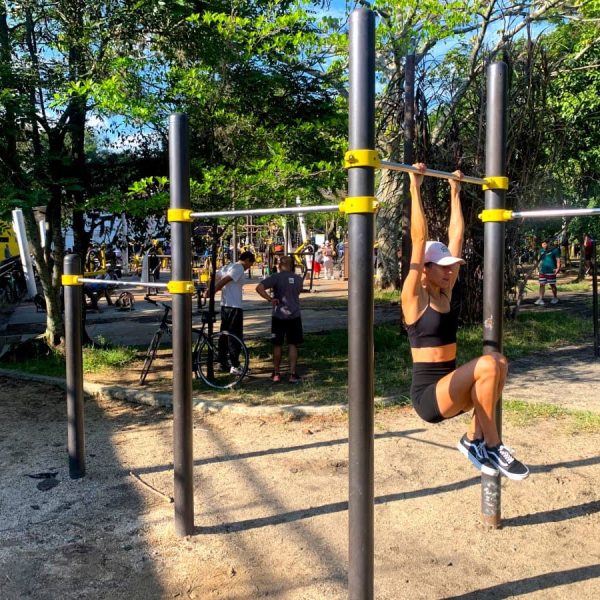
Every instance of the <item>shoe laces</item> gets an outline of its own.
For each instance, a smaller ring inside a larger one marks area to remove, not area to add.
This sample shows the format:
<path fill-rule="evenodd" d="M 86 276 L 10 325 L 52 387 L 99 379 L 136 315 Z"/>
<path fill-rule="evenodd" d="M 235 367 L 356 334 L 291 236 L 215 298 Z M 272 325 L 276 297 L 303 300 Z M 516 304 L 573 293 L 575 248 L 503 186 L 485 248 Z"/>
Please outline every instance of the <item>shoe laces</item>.
<path fill-rule="evenodd" d="M 478 459 L 487 459 L 488 457 L 487 452 L 485 446 L 483 442 L 477 444 L 473 444 L 476 455 Z"/>
<path fill-rule="evenodd" d="M 506 462 L 508 464 L 512 463 L 515 459 L 512 455 L 513 450 L 510 448 L 501 444 L 498 448 L 498 452 Z"/>

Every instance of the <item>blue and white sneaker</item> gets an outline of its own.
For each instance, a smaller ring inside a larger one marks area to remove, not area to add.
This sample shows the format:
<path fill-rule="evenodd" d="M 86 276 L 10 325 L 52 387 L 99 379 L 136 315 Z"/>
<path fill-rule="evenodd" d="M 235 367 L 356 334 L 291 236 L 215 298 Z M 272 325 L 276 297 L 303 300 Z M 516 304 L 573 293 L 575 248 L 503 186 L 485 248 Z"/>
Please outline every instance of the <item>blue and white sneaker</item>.
<path fill-rule="evenodd" d="M 516 459 L 512 454 L 510 449 L 502 444 L 494 447 L 486 447 L 486 451 L 490 461 L 494 464 L 503 475 L 512 480 L 522 480 L 528 477 L 529 473 L 528 467 Z"/>
<path fill-rule="evenodd" d="M 471 461 L 473 465 L 483 473 L 494 476 L 498 474 L 498 470 L 488 456 L 485 445 L 483 440 L 469 440 L 465 433 L 457 444 L 457 449 Z"/>

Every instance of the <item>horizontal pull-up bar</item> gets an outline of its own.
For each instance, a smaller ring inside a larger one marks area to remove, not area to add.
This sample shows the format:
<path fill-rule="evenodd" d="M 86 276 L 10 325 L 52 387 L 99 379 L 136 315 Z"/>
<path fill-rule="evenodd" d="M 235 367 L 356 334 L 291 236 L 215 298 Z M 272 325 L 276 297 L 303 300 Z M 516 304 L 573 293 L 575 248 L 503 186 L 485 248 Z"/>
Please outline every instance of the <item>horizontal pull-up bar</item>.
<path fill-rule="evenodd" d="M 311 206 L 276 208 L 252 209 L 205 212 L 191 212 L 190 217 L 195 219 L 206 218 L 233 217 L 242 216 L 284 215 L 287 214 L 300 214 L 326 212 L 336 212 L 340 210 L 339 205 L 325 205 L 321 206 Z"/>
<path fill-rule="evenodd" d="M 482 178 L 464 175 L 461 179 L 453 173 L 431 169 L 427 169 L 421 171 L 412 165 L 383 160 L 380 159 L 376 150 L 362 149 L 356 149 L 346 152 L 344 159 L 344 166 L 347 168 L 364 167 L 370 167 L 378 169 L 387 169 L 391 170 L 419 174 L 449 180 L 454 180 L 477 185 L 481 185 L 485 189 L 508 189 L 508 179 L 505 177 L 490 177 Z"/>
<path fill-rule="evenodd" d="M 517 219 L 538 218 L 555 218 L 585 216 L 600 216 L 600 208 L 593 208 L 589 209 L 546 209 L 527 211 L 514 211 L 502 209 L 494 209 L 484 210 L 479 216 L 483 222 L 503 222 Z"/>
<path fill-rule="evenodd" d="M 382 160 L 380 163 L 382 169 L 387 169 L 395 171 L 410 172 L 447 180 L 456 180 L 462 183 L 467 183 L 484 186 L 488 184 L 488 180 L 481 178 L 464 175 L 461 179 L 453 174 L 454 173 L 430 169 L 426 169 L 422 172 L 411 165 Z"/>
<path fill-rule="evenodd" d="M 590 209 L 558 209 L 544 210 L 522 211 L 516 211 L 512 212 L 512 219 L 529 218 L 546 218 L 576 216 L 595 216 L 600 215 L 600 208 L 592 208 Z"/>
<path fill-rule="evenodd" d="M 169 284 L 156 282 L 150 283 L 142 282 L 122 281 L 107 279 L 95 279 L 91 278 L 77 277 L 77 283 L 84 283 L 100 285 L 108 285 L 137 287 L 152 288 L 167 288 Z"/>

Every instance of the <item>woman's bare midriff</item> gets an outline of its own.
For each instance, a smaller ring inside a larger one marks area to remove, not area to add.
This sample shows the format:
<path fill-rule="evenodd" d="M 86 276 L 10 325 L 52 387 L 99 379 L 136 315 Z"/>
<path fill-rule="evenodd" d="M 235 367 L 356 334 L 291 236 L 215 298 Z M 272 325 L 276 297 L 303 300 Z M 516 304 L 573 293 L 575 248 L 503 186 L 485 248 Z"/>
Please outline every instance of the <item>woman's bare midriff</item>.
<path fill-rule="evenodd" d="M 413 362 L 446 362 L 455 360 L 457 348 L 456 343 L 452 343 L 443 346 L 435 347 L 413 348 L 411 350 Z"/>

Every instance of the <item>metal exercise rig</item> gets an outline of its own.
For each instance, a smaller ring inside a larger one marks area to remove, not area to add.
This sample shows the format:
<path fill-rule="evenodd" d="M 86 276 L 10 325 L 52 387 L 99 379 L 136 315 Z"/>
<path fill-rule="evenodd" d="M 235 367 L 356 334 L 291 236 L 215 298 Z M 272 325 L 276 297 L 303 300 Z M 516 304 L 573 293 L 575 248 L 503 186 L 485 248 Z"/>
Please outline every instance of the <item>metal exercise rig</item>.
<path fill-rule="evenodd" d="M 600 208 L 565 208 L 561 209 L 541 209 L 525 211 L 515 211 L 504 209 L 485 209 L 479 216 L 484 223 L 489 222 L 503 222 L 515 220 L 534 219 L 545 219 L 569 217 L 600 216 Z M 597 249 L 595 241 L 593 245 L 592 264 L 592 308 L 594 347 L 594 356 L 600 357 L 600 327 L 599 318 L 597 254 Z"/>
<path fill-rule="evenodd" d="M 170 116 L 169 141 L 171 206 L 168 212 L 168 219 L 172 227 L 172 277 L 177 281 L 181 292 L 173 297 L 172 317 L 173 327 L 173 352 L 174 470 L 175 486 L 174 491 L 176 532 L 182 536 L 192 534 L 194 530 L 193 485 L 192 410 L 192 347 L 191 330 L 192 310 L 191 295 L 195 291 L 191 279 L 192 250 L 191 245 L 191 224 L 194 219 L 209 219 L 223 217 L 272 215 L 341 211 L 350 212 L 354 206 L 346 200 L 337 205 L 311 206 L 200 212 L 192 212 L 189 191 L 189 137 L 187 115 L 179 113 Z M 356 241 L 355 254 L 364 257 L 372 246 L 362 247 L 360 241 Z"/>
<path fill-rule="evenodd" d="M 374 595 L 373 577 L 374 551 L 374 473 L 373 308 L 373 284 L 373 263 L 354 251 L 350 257 L 350 266 L 348 318 L 352 326 L 349 331 L 349 597 L 353 600 L 373 599 Z M 349 25 L 350 52 L 349 95 L 349 147 L 344 163 L 348 170 L 348 201 L 362 208 L 350 215 L 349 231 L 351 239 L 360 240 L 362 248 L 372 248 L 374 237 L 374 170 L 386 168 L 406 172 L 417 172 L 413 166 L 379 159 L 375 147 L 375 18 L 372 10 L 361 8 L 352 12 Z M 494 63 L 488 67 L 486 150 L 486 178 L 465 176 L 460 181 L 482 186 L 485 193 L 486 210 L 504 209 L 508 180 L 506 176 L 506 110 L 507 66 L 503 63 Z M 502 352 L 504 223 L 491 220 L 484 225 L 485 247 L 483 295 L 484 353 Z M 496 528 L 500 526 L 500 476 L 481 475 L 482 518 L 484 525 Z M 458 179 L 452 173 L 427 169 L 424 175 L 446 179 Z M 496 415 L 498 428 L 501 432 L 501 404 L 499 400 Z"/>
<path fill-rule="evenodd" d="M 172 315 L 173 329 L 174 491 L 176 533 L 182 536 L 194 533 L 192 417 L 192 348 L 191 329 L 192 295 L 195 291 L 191 278 L 191 224 L 194 218 L 341 211 L 349 214 L 349 234 L 354 243 L 349 262 L 349 296 L 348 300 L 349 340 L 348 376 L 349 390 L 349 596 L 354 599 L 373 598 L 374 526 L 374 340 L 373 331 L 374 269 L 371 255 L 374 242 L 374 215 L 377 205 L 374 193 L 374 169 L 385 168 L 410 172 L 413 166 L 379 160 L 375 148 L 375 19 L 372 11 L 361 7 L 350 15 L 349 150 L 344 164 L 348 169 L 348 197 L 339 205 L 208 212 L 192 212 L 189 189 L 189 137 L 187 115 L 173 114 L 169 122 L 170 207 L 167 217 L 172 226 L 172 281 L 165 285 L 173 297 Z M 505 176 L 505 123 L 506 65 L 498 62 L 488 69 L 488 122 L 486 172 L 495 174 L 484 179 L 466 176 L 461 181 L 482 186 L 486 193 L 486 209 L 503 209 L 508 180 Z M 486 261 L 484 288 L 485 351 L 501 351 L 502 297 L 504 242 L 504 224 L 490 221 L 485 223 Z M 81 269 L 72 256 L 65 259 L 65 314 L 73 314 L 73 324 L 82 320 L 75 317 L 81 309 Z M 498 526 L 500 518 L 500 478 L 482 475 L 482 511 L 485 524 Z M 82 382 L 82 364 L 70 364 L 67 358 L 67 383 L 69 392 L 80 398 L 81 414 L 83 393 L 74 382 Z M 427 169 L 425 175 L 450 179 L 456 177 L 451 173 Z M 72 331 L 66 335 L 76 344 L 81 335 Z M 76 457 L 83 465 L 83 456 Z"/>
<path fill-rule="evenodd" d="M 99 285 L 108 283 L 112 286 L 126 286 L 130 288 L 140 287 L 145 288 L 164 288 L 168 289 L 170 284 L 164 283 L 142 283 L 126 281 L 101 280 L 83 277 L 80 255 L 70 254 L 64 257 L 62 283 L 64 287 L 65 321 L 66 398 L 67 402 L 67 441 L 69 469 L 69 474 L 72 479 L 77 479 L 85 476 L 85 450 L 83 372 L 82 336 L 83 330 L 83 284 L 87 283 Z"/>

